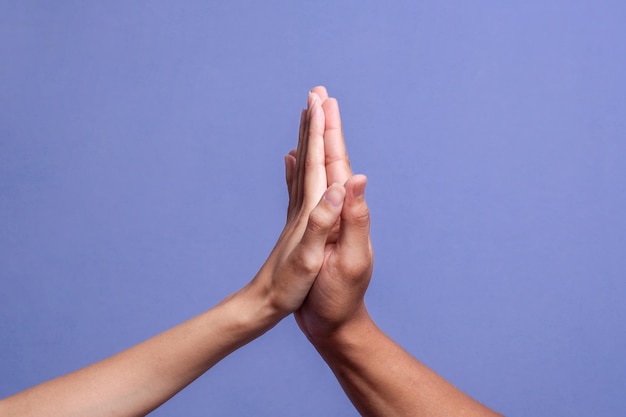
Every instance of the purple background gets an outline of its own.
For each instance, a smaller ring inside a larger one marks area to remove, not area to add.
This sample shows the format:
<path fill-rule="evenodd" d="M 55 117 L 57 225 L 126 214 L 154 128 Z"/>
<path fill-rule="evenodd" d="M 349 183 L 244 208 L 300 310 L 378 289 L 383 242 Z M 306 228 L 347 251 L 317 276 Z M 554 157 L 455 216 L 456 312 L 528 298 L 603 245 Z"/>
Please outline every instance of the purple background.
<path fill-rule="evenodd" d="M 354 170 L 368 175 L 377 268 L 367 297 L 371 313 L 384 330 L 416 356 L 469 394 L 509 416 L 615 416 L 626 411 L 626 184 L 626 7 L 624 1 L 285 1 L 176 2 L 0 1 L 0 396 L 5 396 L 111 355 L 207 309 L 248 282 L 268 255 L 283 225 L 286 200 L 282 157 L 295 143 L 299 113 L 310 87 L 324 83 L 340 101 Z M 152 415 L 356 416 L 331 373 L 297 329 L 290 317 L 269 333 L 230 356 Z"/>

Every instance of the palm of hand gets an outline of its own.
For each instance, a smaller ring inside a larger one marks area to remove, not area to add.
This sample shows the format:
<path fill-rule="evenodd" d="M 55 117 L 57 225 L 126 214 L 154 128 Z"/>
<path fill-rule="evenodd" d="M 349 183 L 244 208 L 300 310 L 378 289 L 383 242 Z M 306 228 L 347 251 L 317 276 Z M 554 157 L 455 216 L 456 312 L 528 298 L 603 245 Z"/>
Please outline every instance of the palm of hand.
<path fill-rule="evenodd" d="M 300 327 L 309 338 L 329 335 L 351 319 L 353 315 L 360 311 L 364 306 L 364 295 L 370 280 L 373 267 L 373 256 L 371 244 L 369 237 L 356 246 L 353 242 L 346 242 L 339 232 L 339 240 L 329 239 L 325 249 L 325 258 L 321 269 L 302 306 L 296 311 L 295 316 Z"/>

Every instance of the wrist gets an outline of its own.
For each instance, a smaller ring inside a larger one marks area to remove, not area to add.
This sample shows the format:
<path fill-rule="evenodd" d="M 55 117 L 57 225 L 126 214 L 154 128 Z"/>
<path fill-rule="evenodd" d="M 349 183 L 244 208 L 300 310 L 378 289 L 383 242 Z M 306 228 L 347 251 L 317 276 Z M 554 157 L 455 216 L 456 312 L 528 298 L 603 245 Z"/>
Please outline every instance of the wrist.
<path fill-rule="evenodd" d="M 233 325 L 235 334 L 240 334 L 243 339 L 247 339 L 246 342 L 250 341 L 266 332 L 276 325 L 285 316 L 270 302 L 269 291 L 264 289 L 255 279 L 243 288 L 225 299 L 220 304 L 221 307 L 228 311 L 227 316 L 233 317 Z"/>
<path fill-rule="evenodd" d="M 371 318 L 364 304 L 362 304 L 351 316 L 340 324 L 322 329 L 318 328 L 314 330 L 308 329 L 305 333 L 308 339 L 320 353 L 327 350 L 336 352 L 359 343 L 366 340 L 372 332 L 378 330 L 376 325 Z"/>

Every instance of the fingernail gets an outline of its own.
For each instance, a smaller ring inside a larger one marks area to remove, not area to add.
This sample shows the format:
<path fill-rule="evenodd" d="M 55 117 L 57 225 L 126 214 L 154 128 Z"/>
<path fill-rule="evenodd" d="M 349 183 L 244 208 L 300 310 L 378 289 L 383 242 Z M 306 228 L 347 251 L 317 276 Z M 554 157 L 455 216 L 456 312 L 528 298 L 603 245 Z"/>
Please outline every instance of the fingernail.
<path fill-rule="evenodd" d="M 314 104 L 320 100 L 318 95 L 315 93 L 311 91 L 309 91 L 308 98 L 307 103 L 308 101 L 308 108 L 313 107 Z"/>
<path fill-rule="evenodd" d="M 354 198 L 363 198 L 364 196 L 365 190 L 367 183 L 367 181 L 362 181 L 364 182 L 360 184 L 354 188 L 353 193 Z"/>
<path fill-rule="evenodd" d="M 339 184 L 335 183 L 329 187 L 323 198 L 335 207 L 339 207 L 342 205 L 344 198 L 344 192 L 343 187 Z"/>

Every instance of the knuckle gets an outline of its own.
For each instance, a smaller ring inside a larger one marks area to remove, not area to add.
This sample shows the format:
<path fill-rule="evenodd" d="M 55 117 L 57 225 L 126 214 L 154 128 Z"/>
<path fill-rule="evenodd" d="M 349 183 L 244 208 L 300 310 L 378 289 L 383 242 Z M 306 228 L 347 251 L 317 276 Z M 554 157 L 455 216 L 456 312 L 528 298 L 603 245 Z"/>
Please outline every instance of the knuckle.
<path fill-rule="evenodd" d="M 328 223 L 329 223 L 326 213 L 321 210 L 317 208 L 310 213 L 307 225 L 307 228 L 311 233 L 318 234 L 326 233 L 330 227 Z"/>
<path fill-rule="evenodd" d="M 304 166 L 305 170 L 309 170 L 313 168 L 319 167 L 324 165 L 324 151 L 318 147 L 314 147 L 308 150 L 306 156 L 304 160 Z"/>
<path fill-rule="evenodd" d="M 307 155 L 304 162 L 304 167 L 306 171 L 310 170 L 312 168 L 316 165 L 316 161 L 314 159 L 311 154 L 307 154 Z"/>
<path fill-rule="evenodd" d="M 307 250 L 298 250 L 295 254 L 295 258 L 294 260 L 299 270 L 303 272 L 304 274 L 309 275 L 317 274 L 321 268 L 322 260 L 318 254 L 313 251 Z"/>
<path fill-rule="evenodd" d="M 347 156 L 339 154 L 333 154 L 335 155 L 330 154 L 326 154 L 325 157 L 325 164 L 328 166 L 337 163 L 342 163 L 347 162 Z"/>
<path fill-rule="evenodd" d="M 359 204 L 354 206 L 350 210 L 350 221 L 354 224 L 358 226 L 364 227 L 369 225 L 370 221 L 370 215 L 369 208 L 364 204 Z"/>

